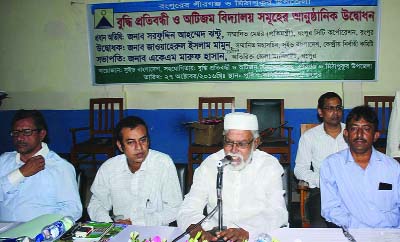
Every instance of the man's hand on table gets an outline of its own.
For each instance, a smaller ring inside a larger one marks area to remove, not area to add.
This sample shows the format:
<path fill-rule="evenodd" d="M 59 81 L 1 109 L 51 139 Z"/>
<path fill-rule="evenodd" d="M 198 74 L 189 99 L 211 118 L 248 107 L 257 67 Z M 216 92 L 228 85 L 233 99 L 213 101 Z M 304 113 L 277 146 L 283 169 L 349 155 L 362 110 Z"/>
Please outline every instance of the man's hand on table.
<path fill-rule="evenodd" d="M 199 240 L 200 241 L 206 240 L 209 241 L 216 241 L 218 238 L 210 233 L 202 229 L 201 225 L 198 225 L 197 228 L 193 228 L 197 225 L 193 224 L 187 228 L 187 232 L 189 230 L 191 230 L 190 235 L 191 238 L 194 238 L 199 231 L 201 231 L 201 236 Z"/>
<path fill-rule="evenodd" d="M 241 228 L 231 228 L 224 230 L 220 232 L 216 232 L 216 236 L 211 233 L 202 229 L 201 225 L 194 229 L 192 228 L 196 225 L 193 224 L 189 226 L 187 230 L 189 230 L 193 229 L 190 233 L 190 238 L 194 238 L 199 231 L 201 231 L 201 237 L 199 241 L 207 240 L 208 241 L 217 241 L 219 237 L 220 238 L 224 239 L 226 241 L 236 241 L 241 242 L 249 239 L 249 232 Z"/>
<path fill-rule="evenodd" d="M 227 229 L 216 233 L 216 234 L 218 238 L 222 238 L 226 241 L 236 241 L 241 242 L 249 239 L 249 232 L 241 228 L 229 228 Z"/>
<path fill-rule="evenodd" d="M 115 221 L 115 223 L 121 224 L 132 225 L 132 223 L 130 219 L 130 218 L 126 219 L 120 219 Z"/>

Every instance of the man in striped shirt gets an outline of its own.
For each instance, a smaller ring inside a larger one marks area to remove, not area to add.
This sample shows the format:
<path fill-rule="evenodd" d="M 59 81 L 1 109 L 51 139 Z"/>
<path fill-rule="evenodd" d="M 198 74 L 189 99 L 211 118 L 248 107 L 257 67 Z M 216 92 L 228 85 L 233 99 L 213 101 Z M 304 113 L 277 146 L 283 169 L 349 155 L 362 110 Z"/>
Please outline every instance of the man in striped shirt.
<path fill-rule="evenodd" d="M 311 222 L 311 227 L 326 227 L 325 221 L 321 216 L 321 204 L 319 176 L 320 177 L 319 171 L 322 161 L 328 156 L 348 147 L 348 146 L 343 137 L 343 132 L 345 125 L 341 123 L 343 115 L 342 99 L 339 95 L 333 92 L 327 92 L 320 96 L 318 103 L 318 118 L 323 122 L 319 125 L 305 132 L 300 138 L 295 164 L 294 172 L 297 179 L 306 181 L 309 185 L 310 191 L 305 206 L 307 219 Z"/>

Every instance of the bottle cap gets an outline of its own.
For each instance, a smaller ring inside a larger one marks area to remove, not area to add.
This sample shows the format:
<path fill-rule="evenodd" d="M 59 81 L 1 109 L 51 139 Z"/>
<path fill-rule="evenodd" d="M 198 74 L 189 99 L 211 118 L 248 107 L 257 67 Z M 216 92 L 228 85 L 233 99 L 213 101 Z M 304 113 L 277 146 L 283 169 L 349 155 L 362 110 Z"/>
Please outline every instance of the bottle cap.
<path fill-rule="evenodd" d="M 40 242 L 45 240 L 43 239 L 45 239 L 43 234 L 42 233 L 38 234 L 35 238 L 35 242 Z"/>

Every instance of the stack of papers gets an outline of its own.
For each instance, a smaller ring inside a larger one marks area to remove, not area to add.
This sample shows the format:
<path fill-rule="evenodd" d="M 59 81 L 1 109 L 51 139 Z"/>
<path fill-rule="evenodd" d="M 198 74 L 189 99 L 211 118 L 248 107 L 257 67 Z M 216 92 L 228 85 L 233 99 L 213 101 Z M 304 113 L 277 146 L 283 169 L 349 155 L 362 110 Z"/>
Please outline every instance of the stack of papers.
<path fill-rule="evenodd" d="M 86 222 L 82 224 L 82 228 L 84 226 L 93 228 L 93 230 L 85 236 L 83 237 L 78 237 L 74 235 L 73 236 L 73 241 L 78 242 L 80 241 L 85 242 L 98 241 L 104 237 L 114 226 L 114 224 L 112 223 L 92 222 Z"/>

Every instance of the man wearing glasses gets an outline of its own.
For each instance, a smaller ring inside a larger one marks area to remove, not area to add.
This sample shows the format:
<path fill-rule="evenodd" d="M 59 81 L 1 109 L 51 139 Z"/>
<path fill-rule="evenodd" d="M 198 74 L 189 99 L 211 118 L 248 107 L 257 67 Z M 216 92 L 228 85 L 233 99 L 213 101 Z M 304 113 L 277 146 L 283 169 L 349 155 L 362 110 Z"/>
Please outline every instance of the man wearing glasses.
<path fill-rule="evenodd" d="M 82 206 L 77 185 L 75 171 L 72 165 L 49 149 L 46 143 L 47 129 L 47 125 L 41 113 L 36 110 L 18 110 L 12 121 L 12 129 L 10 133 L 12 138 L 16 151 L 3 153 L 0 157 L 0 221 L 18 221 L 22 222 L 27 221 L 44 214 L 59 214 L 73 217 L 76 221 L 81 217 L 82 211 Z"/>
<path fill-rule="evenodd" d="M 326 227 L 325 221 L 321 216 L 321 204 L 319 174 L 321 164 L 324 159 L 331 154 L 335 153 L 348 147 L 348 146 L 343 136 L 343 131 L 346 126 L 342 123 L 343 111 L 342 100 L 340 96 L 333 92 L 327 92 L 320 96 L 318 100 L 318 114 L 319 120 L 323 122 L 315 127 L 306 131 L 300 138 L 295 163 L 294 173 L 297 179 L 302 180 L 308 183 L 310 188 L 308 197 L 305 206 L 307 219 L 310 221 L 311 227 Z"/>
<path fill-rule="evenodd" d="M 102 222 L 109 222 L 114 221 L 118 223 L 149 226 L 166 225 L 176 220 L 176 215 L 179 207 L 182 201 L 182 195 L 176 169 L 173 162 L 169 156 L 163 153 L 150 149 L 150 140 L 147 126 L 141 118 L 133 116 L 128 116 L 120 121 L 116 127 L 115 133 L 117 137 L 117 145 L 119 149 L 123 154 L 116 156 L 106 161 L 99 169 L 97 173 L 91 189 L 92 195 L 88 208 L 89 215 L 92 220 Z"/>
<path fill-rule="evenodd" d="M 283 195 L 282 180 L 283 168 L 275 157 L 257 149 L 260 142 L 257 117 L 253 114 L 236 112 L 225 115 L 224 123 L 224 142 L 223 149 L 207 157 L 195 171 L 192 185 L 190 191 L 186 196 L 179 211 L 177 220 L 179 227 L 183 230 L 190 231 L 192 237 L 199 231 L 203 231 L 201 240 L 215 241 L 219 238 L 224 240 L 241 241 L 246 240 L 253 241 L 261 233 L 267 233 L 274 229 L 286 225 L 288 221 L 288 214 Z M 204 218 L 203 210 L 206 205 L 208 214 L 217 206 L 216 182 L 217 176 L 217 164 L 228 157 L 232 161 L 224 168 L 222 181 L 223 219 L 224 224 L 227 228 L 215 235 L 208 231 L 218 226 L 218 215 L 216 214 L 199 226 L 194 225 Z"/>

